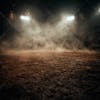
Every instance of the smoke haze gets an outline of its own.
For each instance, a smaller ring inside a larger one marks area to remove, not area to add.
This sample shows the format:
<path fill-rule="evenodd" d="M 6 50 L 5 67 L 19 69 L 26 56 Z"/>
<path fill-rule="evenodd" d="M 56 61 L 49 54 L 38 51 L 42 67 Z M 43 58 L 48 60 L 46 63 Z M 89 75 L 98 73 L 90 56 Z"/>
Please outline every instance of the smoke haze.
<path fill-rule="evenodd" d="M 84 2 L 80 0 L 78 2 L 77 0 L 73 1 L 73 0 L 69 2 L 64 0 L 61 1 L 55 0 L 55 2 L 52 0 L 50 2 L 47 0 L 36 0 L 32 1 L 32 0 L 27 1 L 21 0 L 23 1 L 17 0 L 19 1 L 14 4 L 17 4 L 13 7 L 13 11 L 15 14 L 15 20 L 13 21 L 10 20 L 2 14 L 0 12 L 0 17 L 2 17 L 0 21 L 0 49 L 26 49 L 39 50 L 43 49 L 50 50 L 63 50 L 67 49 L 72 50 L 94 49 L 96 49 L 100 50 L 100 24 L 100 16 L 95 16 L 94 12 L 93 12 L 96 5 L 96 1 L 95 3 L 93 2 L 89 3 L 92 5 L 88 5 L 88 2 Z M 20 19 L 20 15 L 23 15 L 24 12 L 30 12 L 31 20 L 29 23 L 21 21 Z M 71 16 L 69 15 L 73 15 L 75 16 L 75 20 L 74 21 L 70 23 L 65 20 L 66 16 Z M 6 12 L 2 5 L 2 10 L 3 8 L 2 12 Z M 7 7 L 10 8 L 10 4 L 9 2 Z M 8 10 L 7 13 L 9 12 Z"/>

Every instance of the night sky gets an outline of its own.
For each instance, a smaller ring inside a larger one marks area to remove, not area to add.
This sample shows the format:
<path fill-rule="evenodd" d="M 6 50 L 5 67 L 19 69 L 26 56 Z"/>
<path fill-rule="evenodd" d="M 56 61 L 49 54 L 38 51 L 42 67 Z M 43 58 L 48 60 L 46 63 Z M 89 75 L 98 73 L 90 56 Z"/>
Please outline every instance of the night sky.
<path fill-rule="evenodd" d="M 58 13 L 63 11 L 66 12 L 66 11 L 73 12 L 76 16 L 78 22 L 77 23 L 77 33 L 84 31 L 84 36 L 82 36 L 83 42 L 86 47 L 90 49 L 100 49 L 100 45 L 99 47 L 100 41 L 100 20 L 99 15 L 95 16 L 94 13 L 99 6 L 100 8 L 100 0 L 0 0 L 0 35 L 1 37 L 4 32 L 5 28 L 7 28 L 7 25 L 3 24 L 6 23 L 6 18 L 5 18 L 2 16 L 8 17 L 8 16 L 11 11 L 15 13 L 20 13 L 18 12 L 23 11 L 29 9 L 35 12 L 35 10 L 39 11 L 40 14 L 38 15 L 36 12 L 36 19 L 42 23 L 44 23 L 51 18 L 52 14 L 53 16 L 57 16 Z M 11 29 L 10 32 L 12 32 L 15 30 L 10 27 Z M 82 25 L 88 27 L 83 28 Z M 76 35 L 76 37 L 80 38 L 80 39 L 82 38 Z M 81 15 L 83 16 L 82 18 L 80 17 Z"/>
<path fill-rule="evenodd" d="M 98 0 L 0 0 L 0 10 L 6 14 L 7 13 L 9 13 L 9 11 L 14 10 L 14 11 L 18 11 L 18 10 L 23 8 L 26 7 L 28 8 L 29 7 L 33 8 L 36 7 L 44 13 L 47 14 L 48 12 L 48 10 L 52 12 L 56 11 L 55 12 L 61 9 L 68 9 L 68 10 L 72 9 L 73 10 L 77 13 L 77 12 L 79 13 L 81 12 L 85 14 L 89 14 L 92 13 L 92 12 L 96 6 L 100 5 L 100 1 Z"/>

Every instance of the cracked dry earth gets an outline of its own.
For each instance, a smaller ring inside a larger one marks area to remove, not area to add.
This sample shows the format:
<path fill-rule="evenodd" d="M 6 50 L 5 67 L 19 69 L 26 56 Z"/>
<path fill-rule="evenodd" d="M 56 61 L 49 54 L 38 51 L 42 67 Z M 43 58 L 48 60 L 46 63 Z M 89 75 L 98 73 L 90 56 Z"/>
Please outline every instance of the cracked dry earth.
<path fill-rule="evenodd" d="M 99 53 L 85 52 L 32 52 L 14 53 L 10 52 L 12 53 L 6 53 L 0 54 L 0 100 L 100 100 L 100 55 Z"/>

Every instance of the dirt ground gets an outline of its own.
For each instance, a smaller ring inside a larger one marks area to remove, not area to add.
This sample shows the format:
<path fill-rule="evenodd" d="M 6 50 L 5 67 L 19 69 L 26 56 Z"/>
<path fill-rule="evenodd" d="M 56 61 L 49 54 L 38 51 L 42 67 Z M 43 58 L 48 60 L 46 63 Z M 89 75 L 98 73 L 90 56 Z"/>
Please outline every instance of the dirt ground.
<path fill-rule="evenodd" d="M 19 52 L 13 53 L 15 52 L 12 52 L 8 53 L 1 53 L 0 56 L 0 100 L 100 100 L 100 53 L 86 52 Z"/>

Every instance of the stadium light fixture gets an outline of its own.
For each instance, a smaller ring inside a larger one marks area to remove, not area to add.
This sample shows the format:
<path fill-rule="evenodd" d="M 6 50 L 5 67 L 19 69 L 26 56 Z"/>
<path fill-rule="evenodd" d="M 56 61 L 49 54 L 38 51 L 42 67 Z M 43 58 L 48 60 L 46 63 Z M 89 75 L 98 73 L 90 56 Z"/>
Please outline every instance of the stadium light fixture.
<path fill-rule="evenodd" d="M 100 8 L 98 8 L 98 13 L 100 13 Z"/>
<path fill-rule="evenodd" d="M 21 15 L 20 18 L 22 21 L 29 22 L 31 19 L 31 17 L 27 15 Z"/>
<path fill-rule="evenodd" d="M 75 20 L 75 16 L 74 15 L 71 15 L 67 16 L 63 16 L 63 21 L 66 22 L 73 22 Z"/>

